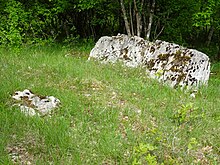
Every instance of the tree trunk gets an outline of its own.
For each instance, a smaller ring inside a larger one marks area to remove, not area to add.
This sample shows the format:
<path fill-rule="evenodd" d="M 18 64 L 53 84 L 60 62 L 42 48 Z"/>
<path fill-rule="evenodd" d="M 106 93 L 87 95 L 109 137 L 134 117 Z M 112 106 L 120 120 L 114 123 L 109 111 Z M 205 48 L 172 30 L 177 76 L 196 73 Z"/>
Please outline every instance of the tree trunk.
<path fill-rule="evenodd" d="M 142 14 L 141 14 L 139 18 L 140 20 L 140 35 L 142 32 L 143 25 L 142 20 L 143 20 L 142 17 L 144 14 L 143 8 L 144 2 L 144 0 L 142 0 L 141 3 L 141 9 L 140 9 Z"/>
<path fill-rule="evenodd" d="M 131 30 L 132 36 L 134 36 L 134 27 L 133 22 L 132 9 L 132 1 L 130 1 L 130 5 L 129 8 L 130 6 L 129 11 L 130 16 Z"/>
<path fill-rule="evenodd" d="M 155 6 L 155 0 L 152 0 L 152 4 L 150 10 L 149 21 L 148 26 L 146 39 L 149 40 L 150 36 L 151 30 L 153 19 L 154 12 Z"/>
<path fill-rule="evenodd" d="M 141 27 L 140 29 L 141 24 L 140 21 L 141 21 L 139 15 L 138 8 L 137 10 L 136 0 L 134 0 L 134 8 L 136 17 L 137 29 L 137 36 L 141 37 L 140 36 L 141 32 L 140 31 Z"/>
<path fill-rule="evenodd" d="M 214 32 L 214 27 L 212 25 L 209 32 L 207 43 L 207 46 L 209 46 Z"/>
<path fill-rule="evenodd" d="M 66 37 L 69 38 L 69 31 L 67 27 L 67 20 L 65 20 L 64 23 L 64 30 L 66 34 Z"/>
<path fill-rule="evenodd" d="M 130 27 L 126 14 L 126 12 L 123 0 L 120 0 L 121 7 L 122 11 L 125 24 L 126 29 L 128 36 L 131 36 L 131 32 Z"/>
<path fill-rule="evenodd" d="M 147 28 L 146 24 L 147 25 L 146 20 L 146 16 L 145 12 L 143 16 L 143 20 L 144 32 L 144 36 L 148 35 L 147 34 Z"/>

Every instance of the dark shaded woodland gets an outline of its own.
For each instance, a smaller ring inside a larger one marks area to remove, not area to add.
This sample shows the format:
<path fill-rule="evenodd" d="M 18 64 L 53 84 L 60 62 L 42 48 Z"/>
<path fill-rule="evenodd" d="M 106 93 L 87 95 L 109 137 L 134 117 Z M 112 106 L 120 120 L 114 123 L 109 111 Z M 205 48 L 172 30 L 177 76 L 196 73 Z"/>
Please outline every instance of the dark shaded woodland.
<path fill-rule="evenodd" d="M 27 1 L 23 0 L 0 0 L 0 13 L 1 17 L 0 28 L 0 46 L 16 46 L 24 44 L 31 44 L 45 42 L 49 43 L 56 42 L 66 42 L 70 43 L 80 39 L 90 39 L 95 41 L 104 35 L 116 35 L 119 33 L 124 33 L 130 35 L 137 35 L 151 41 L 158 39 L 177 43 L 191 48 L 195 48 L 204 52 L 210 56 L 214 60 L 220 60 L 220 53 L 219 49 L 220 45 L 220 0 L 191 0 L 187 1 L 183 0 L 173 0 L 169 1 L 161 0 L 31 0 Z"/>

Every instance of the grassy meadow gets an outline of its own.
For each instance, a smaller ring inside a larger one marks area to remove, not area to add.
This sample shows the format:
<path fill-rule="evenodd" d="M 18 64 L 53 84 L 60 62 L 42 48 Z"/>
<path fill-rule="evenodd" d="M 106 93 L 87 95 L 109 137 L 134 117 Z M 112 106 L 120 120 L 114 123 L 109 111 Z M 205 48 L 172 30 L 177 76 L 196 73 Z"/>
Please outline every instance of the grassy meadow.
<path fill-rule="evenodd" d="M 4 49 L 0 49 L 0 164 L 82 164 L 101 164 L 105 165 L 118 164 L 129 164 L 133 165 L 142 164 L 154 165 L 191 164 L 220 164 L 220 63 L 212 64 L 212 73 L 208 87 L 201 88 L 195 98 L 190 97 L 190 93 L 167 87 L 145 77 L 145 70 L 140 68 L 134 69 L 123 67 L 119 64 L 110 64 L 104 65 L 94 61 L 86 61 L 92 47 L 64 47 L 56 46 L 24 48 L 19 51 L 13 51 Z M 61 100 L 61 106 L 53 111 L 52 116 L 37 117 L 28 117 L 21 113 L 17 107 L 12 107 L 13 102 L 11 96 L 15 91 L 29 89 L 39 95 L 53 95 Z"/>

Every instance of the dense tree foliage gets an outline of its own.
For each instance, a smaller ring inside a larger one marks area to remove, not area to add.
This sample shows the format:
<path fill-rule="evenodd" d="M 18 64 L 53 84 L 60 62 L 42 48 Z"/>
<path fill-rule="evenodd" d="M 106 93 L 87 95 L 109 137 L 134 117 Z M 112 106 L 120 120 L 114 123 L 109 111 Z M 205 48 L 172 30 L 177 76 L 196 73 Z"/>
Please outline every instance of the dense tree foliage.
<path fill-rule="evenodd" d="M 70 42 L 78 38 L 91 38 L 95 40 L 104 35 L 115 35 L 118 33 L 126 33 L 130 35 L 137 35 L 145 38 L 151 40 L 159 39 L 177 43 L 186 46 L 201 49 L 214 57 L 219 57 L 220 51 L 219 52 L 220 43 L 219 39 L 220 35 L 220 0 L 187 0 L 189 1 L 181 0 L 176 1 L 174 0 L 169 1 L 163 0 L 31 0 L 27 1 L 23 0 L 0 0 L 0 13 L 1 17 L 0 26 L 0 45 L 13 45 L 15 46 L 23 44 L 39 43 L 59 41 L 66 41 Z"/>

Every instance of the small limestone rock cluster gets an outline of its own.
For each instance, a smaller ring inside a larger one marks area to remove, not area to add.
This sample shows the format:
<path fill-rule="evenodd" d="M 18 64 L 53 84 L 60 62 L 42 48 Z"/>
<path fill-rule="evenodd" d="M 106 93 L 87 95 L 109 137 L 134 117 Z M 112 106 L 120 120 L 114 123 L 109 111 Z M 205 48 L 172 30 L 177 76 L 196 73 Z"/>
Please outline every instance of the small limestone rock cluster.
<path fill-rule="evenodd" d="M 40 116 L 48 114 L 55 108 L 60 104 L 60 100 L 56 98 L 53 96 L 40 96 L 33 94 L 30 90 L 26 89 L 23 91 L 16 91 L 12 97 L 16 103 L 13 105 L 18 106 L 19 106 L 20 109 L 25 115 L 30 116 L 38 115 Z"/>
<path fill-rule="evenodd" d="M 198 51 L 194 49 L 188 49 L 176 44 L 158 40 L 154 42 L 147 41 L 142 38 L 136 36 L 130 37 L 123 34 L 118 34 L 120 35 L 110 37 L 106 36 L 100 38 L 90 53 L 89 59 L 96 59 L 104 63 L 110 62 L 114 63 L 118 61 L 122 61 L 126 66 L 133 67 L 146 67 L 146 72 L 149 77 L 157 79 L 161 82 L 166 83 L 175 88 L 177 87 L 190 89 L 199 87 L 201 85 L 207 85 L 209 79 L 210 71 L 210 62 L 208 56 L 203 53 Z"/>

